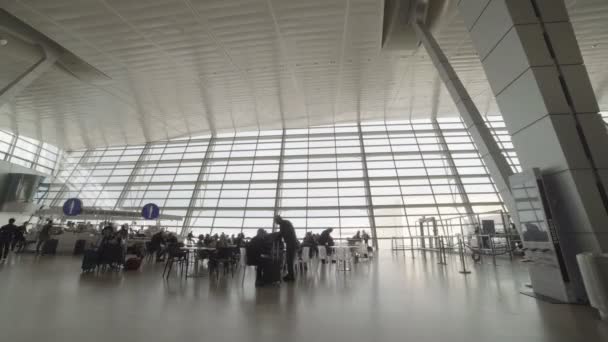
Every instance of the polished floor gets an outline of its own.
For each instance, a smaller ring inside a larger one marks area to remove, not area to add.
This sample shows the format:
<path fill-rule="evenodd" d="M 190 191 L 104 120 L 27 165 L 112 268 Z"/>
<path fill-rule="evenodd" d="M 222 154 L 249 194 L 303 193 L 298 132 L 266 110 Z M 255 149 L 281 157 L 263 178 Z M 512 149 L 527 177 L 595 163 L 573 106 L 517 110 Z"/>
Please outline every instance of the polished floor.
<path fill-rule="evenodd" d="M 447 266 L 438 265 L 434 255 L 395 253 L 386 252 L 373 261 L 358 264 L 352 272 L 337 272 L 334 267 L 322 266 L 317 273 L 311 271 L 300 277 L 296 283 L 275 287 L 256 289 L 253 285 L 254 273 L 251 269 L 242 283 L 240 276 L 214 281 L 207 277 L 182 279 L 174 276 L 167 281 L 161 278 L 162 265 L 145 264 L 140 272 L 80 275 L 80 259 L 67 256 L 44 257 L 38 258 L 32 255 L 10 256 L 8 261 L 0 265 L 0 335 L 2 341 L 147 341 L 288 341 L 523 341 L 608 341 L 608 324 L 600 321 L 590 307 L 550 304 L 519 294 L 527 281 L 525 264 L 500 259 L 496 267 L 488 260 L 472 268 L 472 274 L 465 276 L 458 273 L 459 265 L 456 256 L 449 257 Z"/>

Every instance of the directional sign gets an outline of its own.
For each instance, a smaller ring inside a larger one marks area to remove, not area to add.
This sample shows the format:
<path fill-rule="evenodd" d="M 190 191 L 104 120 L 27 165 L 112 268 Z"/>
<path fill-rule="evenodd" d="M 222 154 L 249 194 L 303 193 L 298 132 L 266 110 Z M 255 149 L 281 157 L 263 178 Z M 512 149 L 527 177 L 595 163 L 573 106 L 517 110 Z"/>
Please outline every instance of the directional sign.
<path fill-rule="evenodd" d="M 66 200 L 63 206 L 63 213 L 67 216 L 75 216 L 79 215 L 82 211 L 82 204 L 83 204 L 81 200 L 77 198 L 71 198 L 67 200 Z"/>
<path fill-rule="evenodd" d="M 160 209 L 159 208 L 156 204 L 152 203 L 147 203 L 149 204 L 144 205 L 142 209 L 142 217 L 145 219 L 153 220 L 158 218 L 160 213 Z"/>

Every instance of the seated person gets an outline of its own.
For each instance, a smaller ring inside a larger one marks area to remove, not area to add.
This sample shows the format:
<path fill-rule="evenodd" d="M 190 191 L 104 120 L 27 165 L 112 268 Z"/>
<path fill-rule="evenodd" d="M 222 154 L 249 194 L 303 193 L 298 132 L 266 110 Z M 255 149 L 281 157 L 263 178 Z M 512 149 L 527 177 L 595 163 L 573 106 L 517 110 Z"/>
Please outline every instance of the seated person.
<path fill-rule="evenodd" d="M 152 236 L 150 243 L 150 253 L 156 253 L 156 261 L 159 262 L 163 260 L 163 257 L 165 253 L 164 247 L 166 243 L 165 240 L 165 236 L 163 231 L 158 232 Z"/>
<path fill-rule="evenodd" d="M 328 228 L 322 232 L 319 238 L 318 243 L 319 246 L 326 246 L 328 250 L 328 254 L 329 254 L 331 250 L 329 247 L 334 246 L 334 242 L 332 237 L 331 236 L 332 231 L 333 233 L 333 228 Z"/>
<path fill-rule="evenodd" d="M 301 245 L 301 247 L 309 247 L 310 249 L 309 255 L 311 259 L 314 255 L 318 254 L 317 242 L 312 232 L 307 232 L 305 236 Z"/>
<path fill-rule="evenodd" d="M 15 250 L 15 246 L 17 248 L 17 252 L 22 252 L 25 248 L 26 244 L 26 240 L 25 236 L 27 232 L 27 228 L 26 228 L 29 223 L 30 222 L 26 221 L 20 226 L 18 228 L 15 232 L 12 243 L 11 250 Z"/>
<path fill-rule="evenodd" d="M 247 258 L 247 265 L 256 265 L 256 279 L 255 283 L 256 287 L 264 285 L 263 278 L 263 268 L 262 264 L 263 262 L 262 255 L 265 249 L 265 238 L 267 234 L 265 230 L 260 228 L 257 232 L 256 236 L 251 239 L 246 248 Z"/>

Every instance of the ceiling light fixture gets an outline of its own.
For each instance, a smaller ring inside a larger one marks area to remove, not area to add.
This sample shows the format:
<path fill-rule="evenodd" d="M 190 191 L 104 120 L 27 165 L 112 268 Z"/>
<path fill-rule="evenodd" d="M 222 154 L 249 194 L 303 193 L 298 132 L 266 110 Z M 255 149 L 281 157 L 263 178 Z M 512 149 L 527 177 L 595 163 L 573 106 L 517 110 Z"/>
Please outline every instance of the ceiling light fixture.
<path fill-rule="evenodd" d="M 8 40 L 4 38 L 0 38 L 0 46 L 6 46 L 8 44 Z"/>

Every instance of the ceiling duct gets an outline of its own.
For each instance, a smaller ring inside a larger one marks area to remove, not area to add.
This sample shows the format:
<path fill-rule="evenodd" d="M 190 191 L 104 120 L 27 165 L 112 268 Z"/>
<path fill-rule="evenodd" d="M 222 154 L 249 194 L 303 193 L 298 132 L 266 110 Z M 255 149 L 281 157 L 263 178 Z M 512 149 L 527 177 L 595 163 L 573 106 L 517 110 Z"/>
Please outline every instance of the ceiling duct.
<path fill-rule="evenodd" d="M 1 43 L 0 50 L 0 56 L 4 55 L 20 61 L 35 63 L 46 56 L 51 53 L 58 57 L 55 66 L 82 81 L 88 83 L 102 83 L 112 80 L 109 76 L 89 64 L 51 39 L 3 9 L 0 9 L 0 39 Z"/>
<path fill-rule="evenodd" d="M 443 24 L 447 13 L 452 13 L 454 1 L 446 0 L 385 0 L 384 5 L 383 27 L 382 38 L 382 50 L 402 53 L 408 55 L 414 54 L 420 44 L 411 23 L 415 21 L 423 23 L 434 33 L 438 31 Z"/>

